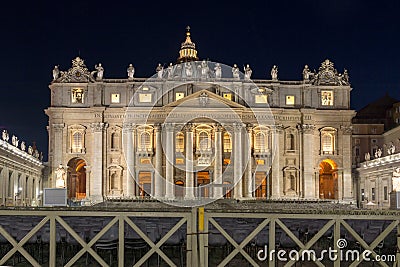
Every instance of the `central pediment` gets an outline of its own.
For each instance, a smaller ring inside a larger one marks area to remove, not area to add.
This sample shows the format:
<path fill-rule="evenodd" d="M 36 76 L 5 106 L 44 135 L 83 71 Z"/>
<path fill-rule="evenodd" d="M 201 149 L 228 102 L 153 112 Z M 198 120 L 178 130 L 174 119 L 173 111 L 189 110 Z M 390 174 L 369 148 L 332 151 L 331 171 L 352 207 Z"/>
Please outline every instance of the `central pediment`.
<path fill-rule="evenodd" d="M 178 100 L 170 103 L 163 107 L 185 107 L 197 109 L 212 108 L 227 108 L 244 109 L 246 108 L 242 105 L 218 95 L 205 89 L 199 91 Z"/>

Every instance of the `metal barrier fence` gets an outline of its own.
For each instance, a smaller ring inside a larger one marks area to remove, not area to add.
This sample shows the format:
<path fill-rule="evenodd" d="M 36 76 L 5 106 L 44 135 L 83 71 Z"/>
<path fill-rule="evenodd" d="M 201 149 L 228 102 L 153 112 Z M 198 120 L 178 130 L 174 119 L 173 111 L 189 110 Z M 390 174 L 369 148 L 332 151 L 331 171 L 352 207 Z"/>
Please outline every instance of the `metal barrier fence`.
<path fill-rule="evenodd" d="M 199 226 L 199 250 L 201 266 L 209 266 L 210 260 L 216 257 L 209 257 L 209 253 L 212 247 L 211 238 L 215 244 L 215 236 L 220 235 L 225 239 L 217 238 L 217 246 L 228 248 L 220 262 L 213 262 L 213 265 L 224 266 L 233 261 L 239 254 L 242 261 L 235 262 L 237 266 L 247 265 L 256 266 L 291 266 L 300 261 L 309 261 L 318 266 L 357 266 L 366 266 L 368 260 L 381 266 L 400 266 L 400 217 L 396 215 L 353 215 L 311 214 L 283 214 L 245 213 L 205 212 L 200 208 L 199 215 L 204 217 L 204 226 Z M 326 246 L 331 246 L 331 252 L 338 257 L 331 258 L 327 253 L 330 249 Z M 325 252 L 319 255 L 316 251 L 321 252 L 321 243 L 323 243 Z M 312 234 L 308 237 L 312 225 L 316 226 Z M 280 238 L 276 236 L 279 231 Z M 249 223 L 250 218 L 253 222 Z"/>
<path fill-rule="evenodd" d="M 291 266 L 304 259 L 298 256 L 307 255 L 309 261 L 318 266 L 365 266 L 366 257 L 348 262 L 339 257 L 334 260 L 320 257 L 309 252 L 313 250 L 320 251 L 329 248 L 338 251 L 351 250 L 353 254 L 357 251 L 361 253 L 368 250 L 370 259 L 381 266 L 400 266 L 400 216 L 394 215 L 301 214 L 242 212 L 219 212 L 202 208 L 177 211 L 91 211 L 79 210 L 0 210 L 0 265 L 12 264 L 21 257 L 25 258 L 24 263 L 34 266 L 45 264 L 52 267 L 59 266 L 82 266 L 88 264 L 88 260 L 101 266 L 109 266 L 115 263 L 119 266 L 141 266 L 150 262 L 150 266 L 157 265 L 180 266 L 241 266 L 245 264 L 255 266 Z M 136 257 L 135 251 L 128 255 L 127 248 L 131 243 L 130 235 L 135 240 L 142 240 L 143 253 Z M 175 235 L 183 237 L 171 245 L 180 249 L 181 257 L 174 252 L 167 254 L 166 248 Z M 112 228 L 116 230 L 115 243 L 104 243 L 104 237 L 110 234 Z M 110 244 L 109 262 L 100 250 Z M 394 256 L 381 261 L 377 261 L 380 256 Z M 286 260 L 282 261 L 280 251 L 285 251 Z M 68 252 L 71 248 L 64 245 L 74 243 L 72 252 Z M 163 231 L 157 229 L 163 228 L 164 223 L 169 226 Z M 340 242 L 347 242 L 345 248 Z M 154 231 L 159 231 L 159 235 L 155 236 Z M 84 231 L 92 233 L 85 236 Z M 376 233 L 371 238 L 370 233 Z"/>

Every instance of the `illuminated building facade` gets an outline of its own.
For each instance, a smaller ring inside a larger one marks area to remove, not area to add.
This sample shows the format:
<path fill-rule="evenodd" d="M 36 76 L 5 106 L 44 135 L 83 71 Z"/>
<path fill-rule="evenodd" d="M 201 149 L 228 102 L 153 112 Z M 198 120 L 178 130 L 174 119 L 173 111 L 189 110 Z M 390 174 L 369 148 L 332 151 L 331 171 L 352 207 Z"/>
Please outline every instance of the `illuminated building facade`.
<path fill-rule="evenodd" d="M 49 161 L 51 172 L 48 185 L 56 188 L 57 172 L 60 167 L 65 169 L 68 195 L 71 199 L 91 199 L 94 203 L 106 198 L 138 198 L 148 195 L 162 199 L 189 199 L 205 197 L 216 198 L 255 199 L 329 199 L 350 202 L 354 200 L 353 184 L 351 173 L 351 121 L 355 113 L 350 107 L 350 86 L 347 71 L 339 74 L 331 61 L 325 59 L 317 72 L 312 72 L 305 66 L 302 79 L 298 81 L 279 81 L 277 66 L 271 69 L 271 79 L 259 80 L 251 79 L 251 70 L 249 66 L 240 74 L 236 66 L 221 69 L 221 64 L 205 61 L 198 61 L 197 51 L 188 31 L 180 52 L 177 64 L 166 67 L 159 65 L 156 74 L 149 79 L 135 78 L 132 65 L 127 69 L 128 77 L 121 79 L 104 79 L 104 70 L 99 63 L 94 72 L 89 71 L 80 57 L 75 58 L 70 69 L 64 72 L 53 71 L 54 80 L 49 87 L 51 91 L 51 106 L 45 111 L 49 118 Z"/>

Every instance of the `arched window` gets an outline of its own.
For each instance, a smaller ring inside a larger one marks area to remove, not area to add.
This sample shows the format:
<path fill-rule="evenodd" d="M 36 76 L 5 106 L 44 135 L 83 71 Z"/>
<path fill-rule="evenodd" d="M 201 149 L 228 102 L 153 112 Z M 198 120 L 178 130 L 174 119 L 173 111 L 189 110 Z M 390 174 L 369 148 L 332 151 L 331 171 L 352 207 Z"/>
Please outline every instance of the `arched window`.
<path fill-rule="evenodd" d="M 321 130 L 321 150 L 322 154 L 334 154 L 335 148 L 336 130 L 333 128 L 325 128 Z"/>
<path fill-rule="evenodd" d="M 199 147 L 201 151 L 205 151 L 209 149 L 209 141 L 207 132 L 203 131 L 201 133 L 200 131 L 199 138 Z"/>
<path fill-rule="evenodd" d="M 182 132 L 178 132 L 176 135 L 176 152 L 184 152 L 184 134 Z"/>
<path fill-rule="evenodd" d="M 72 138 L 72 152 L 79 153 L 81 153 L 83 146 L 83 137 L 82 133 L 77 131 L 78 132 L 74 132 Z"/>
<path fill-rule="evenodd" d="M 322 137 L 322 149 L 325 155 L 326 154 L 333 154 L 333 146 L 334 148 L 333 141 L 334 139 L 332 135 L 328 133 L 324 133 Z"/>
<path fill-rule="evenodd" d="M 140 136 L 140 146 L 141 151 L 147 151 L 151 150 L 151 137 L 149 132 L 142 132 Z"/>
<path fill-rule="evenodd" d="M 120 137 L 119 133 L 114 132 L 114 133 L 111 134 L 111 149 L 115 150 L 119 149 L 120 145 Z"/>
<path fill-rule="evenodd" d="M 232 150 L 232 146 L 230 134 L 227 132 L 225 132 L 223 137 L 224 151 L 225 152 L 231 152 Z"/>
<path fill-rule="evenodd" d="M 254 147 L 255 151 L 265 151 L 266 149 L 266 137 L 264 133 L 262 132 L 258 132 L 255 134 Z"/>

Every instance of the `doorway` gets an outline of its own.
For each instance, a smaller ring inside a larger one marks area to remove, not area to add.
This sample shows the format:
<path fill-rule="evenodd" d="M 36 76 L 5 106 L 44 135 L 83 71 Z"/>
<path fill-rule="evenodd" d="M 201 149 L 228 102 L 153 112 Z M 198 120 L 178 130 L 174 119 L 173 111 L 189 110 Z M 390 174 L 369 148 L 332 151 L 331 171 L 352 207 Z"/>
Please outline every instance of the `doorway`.
<path fill-rule="evenodd" d="M 320 199 L 338 199 L 338 180 L 337 165 L 334 161 L 330 159 L 326 159 L 321 162 L 319 166 L 319 189 Z"/>
<path fill-rule="evenodd" d="M 78 200 L 86 198 L 86 161 L 80 158 L 72 158 L 68 163 L 68 169 L 67 184 L 68 196 L 69 200 L 74 198 Z"/>

